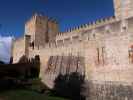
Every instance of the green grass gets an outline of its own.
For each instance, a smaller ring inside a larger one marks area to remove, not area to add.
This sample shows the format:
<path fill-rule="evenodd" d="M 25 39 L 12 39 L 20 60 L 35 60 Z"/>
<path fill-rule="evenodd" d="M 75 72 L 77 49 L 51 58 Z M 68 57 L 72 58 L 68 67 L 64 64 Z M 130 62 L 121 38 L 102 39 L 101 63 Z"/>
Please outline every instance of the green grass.
<path fill-rule="evenodd" d="M 54 97 L 43 94 L 38 93 L 33 91 L 21 90 L 8 90 L 10 91 L 1 92 L 0 95 L 0 100 L 66 100 L 68 99 L 64 99 L 59 97 Z"/>

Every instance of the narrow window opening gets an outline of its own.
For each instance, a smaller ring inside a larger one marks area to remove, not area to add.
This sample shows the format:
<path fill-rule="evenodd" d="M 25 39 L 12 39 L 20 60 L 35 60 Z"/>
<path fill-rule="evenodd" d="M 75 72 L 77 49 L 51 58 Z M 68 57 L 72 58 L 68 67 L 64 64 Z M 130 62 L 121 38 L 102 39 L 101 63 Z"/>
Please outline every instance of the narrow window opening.
<path fill-rule="evenodd" d="M 128 53 L 129 57 L 129 63 L 132 64 L 133 64 L 133 45 L 132 45 L 128 52 L 129 54 Z"/>
<path fill-rule="evenodd" d="M 98 66 L 100 63 L 100 55 L 99 48 L 97 48 L 97 60 Z"/>
<path fill-rule="evenodd" d="M 105 64 L 105 60 L 104 58 L 105 54 L 104 56 L 105 50 L 104 46 L 103 48 L 102 46 L 102 60 L 103 66 Z"/>

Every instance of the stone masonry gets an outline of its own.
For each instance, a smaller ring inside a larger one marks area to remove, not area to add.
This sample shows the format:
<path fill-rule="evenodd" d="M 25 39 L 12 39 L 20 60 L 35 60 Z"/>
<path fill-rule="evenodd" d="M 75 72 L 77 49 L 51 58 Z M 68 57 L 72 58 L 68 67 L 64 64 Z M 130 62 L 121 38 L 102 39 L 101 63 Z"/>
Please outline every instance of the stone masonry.
<path fill-rule="evenodd" d="M 48 66 L 48 62 L 51 56 L 69 56 L 70 54 L 75 57 L 79 56 L 84 58 L 85 78 L 88 81 L 96 81 L 100 83 L 108 81 L 115 82 L 121 82 L 121 83 L 125 82 L 129 84 L 133 83 L 132 75 L 133 71 L 133 1 L 131 0 L 113 0 L 114 2 L 114 6 L 115 16 L 109 18 L 103 19 L 98 20 L 92 23 L 81 25 L 80 27 L 76 27 L 72 29 L 70 29 L 66 32 L 61 33 L 60 31 L 59 33 L 58 25 L 57 21 L 50 19 L 47 17 L 42 15 L 36 14 L 25 24 L 25 36 L 19 39 L 14 42 L 14 63 L 18 62 L 18 60 L 21 56 L 26 54 L 28 57 L 32 57 L 36 55 L 40 55 L 41 63 L 40 77 L 41 77 L 43 82 L 49 85 L 48 78 L 46 74 L 46 70 Z M 29 40 L 25 40 L 27 35 Z M 52 84 L 50 87 L 52 88 Z M 55 77 L 54 74 L 53 77 Z"/>

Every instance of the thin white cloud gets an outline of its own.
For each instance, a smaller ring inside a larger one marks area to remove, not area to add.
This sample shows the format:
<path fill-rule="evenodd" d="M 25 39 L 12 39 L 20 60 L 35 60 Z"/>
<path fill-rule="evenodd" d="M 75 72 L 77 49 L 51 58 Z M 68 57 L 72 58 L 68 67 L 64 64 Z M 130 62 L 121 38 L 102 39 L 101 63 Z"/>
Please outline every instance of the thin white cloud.
<path fill-rule="evenodd" d="M 11 52 L 12 41 L 12 37 L 1 37 L 0 35 L 0 61 L 3 61 L 5 63 L 9 63 L 10 62 Z"/>

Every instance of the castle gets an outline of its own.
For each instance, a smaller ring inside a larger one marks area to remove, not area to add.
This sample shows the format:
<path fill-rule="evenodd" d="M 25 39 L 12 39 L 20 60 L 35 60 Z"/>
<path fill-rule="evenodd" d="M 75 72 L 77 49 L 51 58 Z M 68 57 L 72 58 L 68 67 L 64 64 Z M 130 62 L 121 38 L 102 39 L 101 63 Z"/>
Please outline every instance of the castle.
<path fill-rule="evenodd" d="M 38 14 L 34 14 L 34 15 L 31 19 L 26 22 L 25 27 L 25 32 L 24 37 L 15 40 L 14 43 L 14 48 L 13 53 L 14 59 L 14 63 L 18 62 L 19 58 L 23 55 L 25 55 L 30 58 L 36 55 L 40 55 L 41 63 L 40 77 L 41 77 L 43 82 L 45 82 L 48 86 L 52 87 L 52 81 L 55 77 L 55 74 L 58 74 L 58 72 L 54 73 L 51 79 L 48 73 L 46 76 L 46 71 L 49 60 L 52 56 L 53 57 L 59 56 L 57 57 L 67 56 L 71 55 L 75 57 L 79 57 L 77 56 L 83 57 L 84 67 L 83 65 L 84 69 L 81 74 L 85 74 L 85 79 L 99 82 L 106 81 L 117 81 L 130 84 L 133 82 L 132 76 L 133 70 L 133 0 L 113 0 L 114 4 L 114 6 L 115 16 L 113 16 L 109 18 L 97 20 L 97 21 L 92 23 L 81 25 L 80 27 L 76 27 L 65 32 L 61 33 L 59 30 L 58 22 L 55 20 L 49 19 L 48 17 Z"/>

